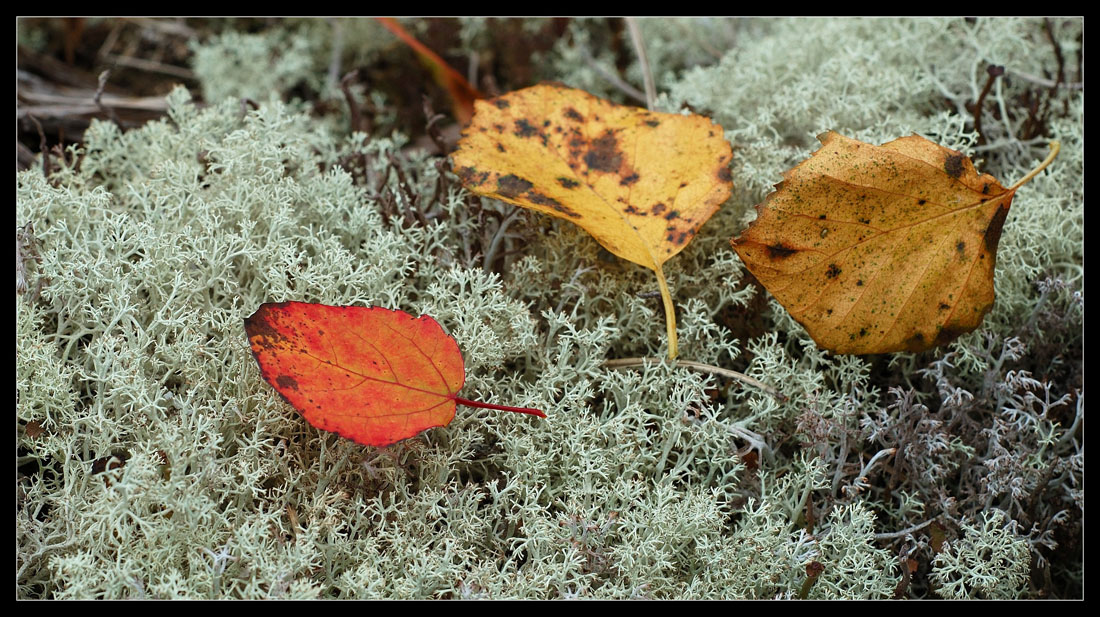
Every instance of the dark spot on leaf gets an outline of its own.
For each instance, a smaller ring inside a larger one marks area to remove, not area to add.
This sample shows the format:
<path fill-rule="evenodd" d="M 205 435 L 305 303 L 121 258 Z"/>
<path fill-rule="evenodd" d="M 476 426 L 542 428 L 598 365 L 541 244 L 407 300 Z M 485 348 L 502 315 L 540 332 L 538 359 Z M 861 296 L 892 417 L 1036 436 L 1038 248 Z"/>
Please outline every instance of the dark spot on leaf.
<path fill-rule="evenodd" d="M 281 389 L 287 389 L 298 390 L 298 385 L 296 379 L 288 375 L 281 375 L 276 378 L 277 385 Z"/>
<path fill-rule="evenodd" d="M 685 230 L 678 233 L 674 232 L 675 231 L 669 233 L 666 238 L 668 241 L 678 245 L 683 245 L 692 236 L 693 232 L 690 230 Z"/>
<path fill-rule="evenodd" d="M 968 331 L 966 330 L 950 327 L 944 327 L 938 332 L 933 344 L 933 346 L 940 346 L 949 343 Z"/>
<path fill-rule="evenodd" d="M 918 332 L 904 342 L 906 350 L 912 352 L 917 352 L 924 351 L 927 347 L 923 334 Z"/>
<path fill-rule="evenodd" d="M 831 279 L 835 278 L 841 273 L 841 269 L 835 264 L 830 264 L 826 272 L 826 276 Z"/>
<path fill-rule="evenodd" d="M 494 123 L 493 126 L 499 134 L 504 132 L 504 124 Z"/>
<path fill-rule="evenodd" d="M 732 178 L 731 173 L 728 167 L 723 166 L 718 170 L 717 175 L 718 179 L 723 182 L 729 182 Z"/>
<path fill-rule="evenodd" d="M 536 135 L 538 132 L 537 128 L 533 126 L 525 119 L 521 118 L 515 122 L 515 129 L 514 134 L 520 137 L 527 138 Z"/>
<path fill-rule="evenodd" d="M 662 203 L 657 203 L 651 207 L 651 213 L 658 216 L 662 214 L 666 210 L 666 206 Z"/>
<path fill-rule="evenodd" d="M 679 218 L 679 214 L 677 210 L 672 210 L 664 216 L 665 219 L 670 221 L 674 219 Z"/>
<path fill-rule="evenodd" d="M 858 279 L 856 285 L 859 286 L 863 286 L 864 283 L 863 283 L 862 279 Z"/>
<path fill-rule="evenodd" d="M 987 228 L 984 233 L 984 241 L 987 251 L 995 258 L 1004 223 L 1009 209 L 1007 205 L 1002 204 L 998 208 Z"/>
<path fill-rule="evenodd" d="M 497 142 L 496 147 L 499 152 L 505 153 L 507 151 L 506 150 L 502 144 L 498 143 Z"/>
<path fill-rule="evenodd" d="M 577 122 L 583 122 L 584 119 L 574 108 L 570 107 L 565 109 L 564 115 L 568 118 Z"/>
<path fill-rule="evenodd" d="M 650 127 L 655 128 L 660 125 L 660 122 L 656 120 L 651 119 L 646 121 L 644 123 Z"/>
<path fill-rule="evenodd" d="M 493 101 L 493 104 L 500 109 L 505 109 L 509 107 L 510 103 L 506 100 L 502 98 L 498 98 Z"/>
<path fill-rule="evenodd" d="M 569 178 L 563 177 L 558 177 L 557 180 L 559 184 L 563 187 L 567 189 L 572 189 L 580 185 L 580 183 L 576 181 Z"/>
<path fill-rule="evenodd" d="M 832 315 L 833 313 L 833 309 L 830 308 L 826 310 L 827 315 Z"/>
<path fill-rule="evenodd" d="M 527 196 L 530 201 L 535 204 L 549 207 L 572 218 L 581 218 L 580 214 L 562 204 L 556 200 L 535 191 L 531 191 Z"/>
<path fill-rule="evenodd" d="M 964 256 L 966 246 L 964 241 L 958 241 L 955 247 L 960 256 Z"/>
<path fill-rule="evenodd" d="M 826 219 L 826 214 L 820 214 L 818 217 L 819 220 L 823 220 Z"/>
<path fill-rule="evenodd" d="M 468 186 L 475 186 L 484 184 L 490 175 L 489 172 L 479 172 L 476 168 L 467 166 L 457 170 L 457 174 L 462 182 Z"/>
<path fill-rule="evenodd" d="M 927 202 L 926 201 L 925 199 L 921 199 L 919 200 L 918 201 L 918 205 L 923 205 Z"/>
<path fill-rule="evenodd" d="M 639 210 L 632 205 L 628 205 L 624 211 L 629 214 L 636 215 L 645 216 L 648 215 L 644 212 Z"/>
<path fill-rule="evenodd" d="M 950 308 L 950 305 L 947 304 L 942 302 L 939 305 L 939 310 L 946 310 Z"/>
<path fill-rule="evenodd" d="M 637 182 L 640 176 L 636 173 L 631 173 L 631 174 L 623 178 L 620 183 L 621 186 L 628 186 L 633 184 Z"/>
<path fill-rule="evenodd" d="M 511 174 L 498 178 L 497 182 L 499 194 L 509 198 L 514 198 L 527 191 L 533 186 L 531 182 Z"/>
<path fill-rule="evenodd" d="M 963 171 L 963 155 L 958 153 L 946 157 L 944 164 L 944 169 L 947 174 L 954 178 L 959 178 Z"/>
<path fill-rule="evenodd" d="M 265 346 L 277 345 L 286 340 L 284 335 L 270 321 L 270 311 L 278 311 L 286 307 L 287 302 L 270 305 L 263 305 L 251 316 L 245 319 L 245 328 L 249 338 L 260 336 L 262 340 L 259 344 Z"/>
<path fill-rule="evenodd" d="M 983 184 L 982 193 L 985 194 L 989 194 L 990 185 L 988 182 Z"/>
<path fill-rule="evenodd" d="M 861 328 L 859 332 L 859 336 L 863 337 L 867 335 L 867 331 L 866 328 Z"/>
<path fill-rule="evenodd" d="M 869 225 L 870 224 L 870 220 L 866 218 L 861 217 L 856 220 L 865 225 Z"/>
<path fill-rule="evenodd" d="M 584 159 L 590 169 L 606 172 L 617 172 L 622 163 L 622 154 L 617 150 L 618 144 L 613 131 L 608 131 L 591 143 Z"/>
<path fill-rule="evenodd" d="M 797 252 L 797 249 L 788 247 L 781 243 L 777 243 L 779 244 L 766 246 L 768 254 L 771 259 L 781 259 L 789 257 Z"/>

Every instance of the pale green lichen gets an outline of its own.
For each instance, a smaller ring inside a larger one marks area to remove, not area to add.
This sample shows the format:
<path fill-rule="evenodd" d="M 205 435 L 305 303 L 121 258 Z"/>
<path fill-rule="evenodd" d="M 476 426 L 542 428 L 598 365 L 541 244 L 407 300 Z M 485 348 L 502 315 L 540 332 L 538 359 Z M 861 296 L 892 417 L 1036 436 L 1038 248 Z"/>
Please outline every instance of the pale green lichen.
<path fill-rule="evenodd" d="M 980 330 L 935 353 L 858 359 L 821 352 L 779 306 L 749 284 L 729 241 L 782 173 L 817 148 L 813 135 L 832 128 L 876 144 L 915 131 L 979 157 L 1007 185 L 1042 158 L 1045 143 L 1013 139 L 1020 127 L 987 119 L 988 144 L 979 148 L 963 104 L 978 94 L 987 62 L 1004 63 L 1010 75 L 1044 75 L 1054 61 L 1038 20 L 800 20 L 642 22 L 667 110 L 686 102 L 720 121 L 734 145 L 735 195 L 665 269 L 678 307 L 682 358 L 743 371 L 782 390 L 785 403 L 741 383 L 656 362 L 621 371 L 602 366 L 606 358 L 665 356 L 664 322 L 652 272 L 614 258 L 574 226 L 470 195 L 401 134 L 345 135 L 269 95 L 305 82 L 321 88 L 325 45 L 310 37 L 329 23 L 295 23 L 298 34 L 240 43 L 269 75 L 232 77 L 224 38 L 209 42 L 207 108 L 196 108 L 182 88 L 169 95 L 169 117 L 128 133 L 98 121 L 47 181 L 39 166 L 17 175 L 17 224 L 25 253 L 17 299 L 17 596 L 58 598 L 776 598 L 886 598 L 901 582 L 899 551 L 930 568 L 931 587 L 909 584 L 917 597 L 1020 597 L 1037 593 L 1026 568 L 1032 561 L 1068 584 L 1054 593 L 1079 596 L 1083 561 L 1053 554 L 1079 533 L 1083 501 L 1083 387 L 1075 381 L 1083 320 L 1083 91 L 1069 90 L 1049 127 L 1064 149 L 1052 168 L 1019 191 L 1005 226 L 997 267 L 997 303 Z M 261 303 L 282 300 L 385 306 L 434 316 L 464 349 L 467 397 L 545 409 L 546 419 L 461 407 L 451 425 L 384 449 L 367 448 L 310 427 L 261 380 L 243 332 L 243 319 Z M 555 51 L 563 78 L 592 68 L 569 47 L 601 40 L 593 22 Z M 1069 59 L 1081 20 L 1068 20 L 1054 31 Z M 1031 83 L 1016 77 L 990 98 L 1008 105 Z M 935 555 L 928 525 L 934 518 L 948 531 L 946 549 Z M 492 35 L 471 21 L 466 44 Z M 824 570 L 808 588 L 806 567 L 816 561 Z M 279 61 L 280 44 L 305 51 Z M 224 96 L 254 98 L 254 109 Z"/>
<path fill-rule="evenodd" d="M 1001 511 L 982 512 L 979 521 L 962 523 L 963 535 L 955 542 L 949 543 L 934 561 L 931 577 L 938 593 L 946 598 L 1017 599 L 1024 593 L 1028 578 L 1029 546 Z"/>

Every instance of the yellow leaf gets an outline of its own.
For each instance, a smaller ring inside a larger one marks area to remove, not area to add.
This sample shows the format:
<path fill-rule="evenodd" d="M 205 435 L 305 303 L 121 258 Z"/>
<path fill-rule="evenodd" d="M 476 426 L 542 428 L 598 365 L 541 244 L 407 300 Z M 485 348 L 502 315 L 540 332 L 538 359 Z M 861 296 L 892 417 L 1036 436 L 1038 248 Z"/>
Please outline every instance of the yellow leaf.
<path fill-rule="evenodd" d="M 668 329 L 670 359 L 676 356 L 675 316 L 661 265 L 684 248 L 701 226 L 730 195 L 732 184 L 728 167 L 732 154 L 721 127 L 702 116 L 657 113 L 638 108 L 617 105 L 575 89 L 545 84 L 513 92 L 490 101 L 476 101 L 474 121 L 464 131 L 453 158 L 455 170 L 469 190 L 577 223 L 607 249 L 622 258 L 654 270 L 662 292 Z"/>
<path fill-rule="evenodd" d="M 924 350 L 944 344 L 977 327 L 994 302 L 993 275 L 998 244 L 1015 190 L 1050 162 L 1059 150 L 1055 142 L 1052 154 L 1040 168 L 1007 190 L 988 174 L 978 174 L 967 157 L 915 135 L 875 147 L 830 131 L 819 136 L 823 146 L 811 157 L 794 168 L 758 208 L 758 218 L 731 243 L 751 272 L 810 334 L 820 347 L 839 353 L 864 354 Z"/>

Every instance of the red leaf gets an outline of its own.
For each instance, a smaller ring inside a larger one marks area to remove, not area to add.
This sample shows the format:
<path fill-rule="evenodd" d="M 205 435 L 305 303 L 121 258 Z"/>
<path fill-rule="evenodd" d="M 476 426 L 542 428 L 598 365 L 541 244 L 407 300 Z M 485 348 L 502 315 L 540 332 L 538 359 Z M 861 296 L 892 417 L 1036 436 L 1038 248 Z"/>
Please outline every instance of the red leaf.
<path fill-rule="evenodd" d="M 413 436 L 429 428 L 450 424 L 458 404 L 504 410 L 545 417 L 538 409 L 508 407 L 472 401 L 456 396 L 465 379 L 463 358 L 456 342 L 429 316 L 414 318 L 405 312 L 376 307 L 344 307 L 294 302 L 264 304 L 245 321 L 245 328 L 264 379 L 311 424 L 320 429 L 334 432 L 364 445 L 385 446 Z"/>
<path fill-rule="evenodd" d="M 485 97 L 459 73 L 434 52 L 406 31 L 394 18 L 378 17 L 379 22 L 413 49 L 430 71 L 434 80 L 450 94 L 452 101 L 452 109 L 456 120 L 462 125 L 468 124 L 473 115 L 474 101 Z"/>

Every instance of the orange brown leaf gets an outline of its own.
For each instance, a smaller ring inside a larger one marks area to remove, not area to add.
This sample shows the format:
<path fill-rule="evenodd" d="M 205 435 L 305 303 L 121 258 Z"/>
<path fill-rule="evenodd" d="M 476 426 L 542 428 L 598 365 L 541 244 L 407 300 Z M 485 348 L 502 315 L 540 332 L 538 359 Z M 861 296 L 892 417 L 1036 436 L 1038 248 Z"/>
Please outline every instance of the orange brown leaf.
<path fill-rule="evenodd" d="M 344 307 L 296 302 L 263 304 L 244 324 L 263 378 L 313 426 L 342 435 L 364 445 L 385 446 L 413 436 L 429 428 L 446 425 L 453 419 L 457 403 L 545 416 L 540 410 L 477 403 L 457 396 L 465 378 L 463 358 L 456 342 L 429 316 L 414 318 L 407 313 L 378 307 Z"/>
<path fill-rule="evenodd" d="M 437 84 L 446 89 L 451 98 L 453 112 L 459 124 L 465 125 L 473 114 L 473 104 L 475 100 L 485 97 L 459 73 L 434 52 L 406 31 L 394 18 L 377 17 L 378 22 L 411 47 L 431 73 Z"/>
<path fill-rule="evenodd" d="M 1015 191 L 1023 181 L 1006 190 L 989 174 L 978 174 L 967 157 L 915 135 L 874 147 L 831 131 L 818 136 L 823 145 L 813 156 L 795 167 L 758 208 L 758 219 L 731 243 L 751 272 L 810 334 L 820 347 L 839 353 L 864 354 L 924 350 L 944 344 L 977 327 L 994 302 L 993 275 L 999 238 Z"/>
<path fill-rule="evenodd" d="M 728 165 L 733 154 L 721 127 L 703 116 L 657 113 L 640 108 L 616 105 L 579 90 L 545 83 L 475 104 L 475 118 L 465 130 L 453 158 L 455 171 L 469 190 L 576 223 L 593 236 L 600 244 L 619 257 L 654 270 L 661 287 L 669 329 L 670 358 L 676 355 L 674 311 L 661 266 L 684 248 L 700 228 L 730 195 L 732 184 Z"/>

